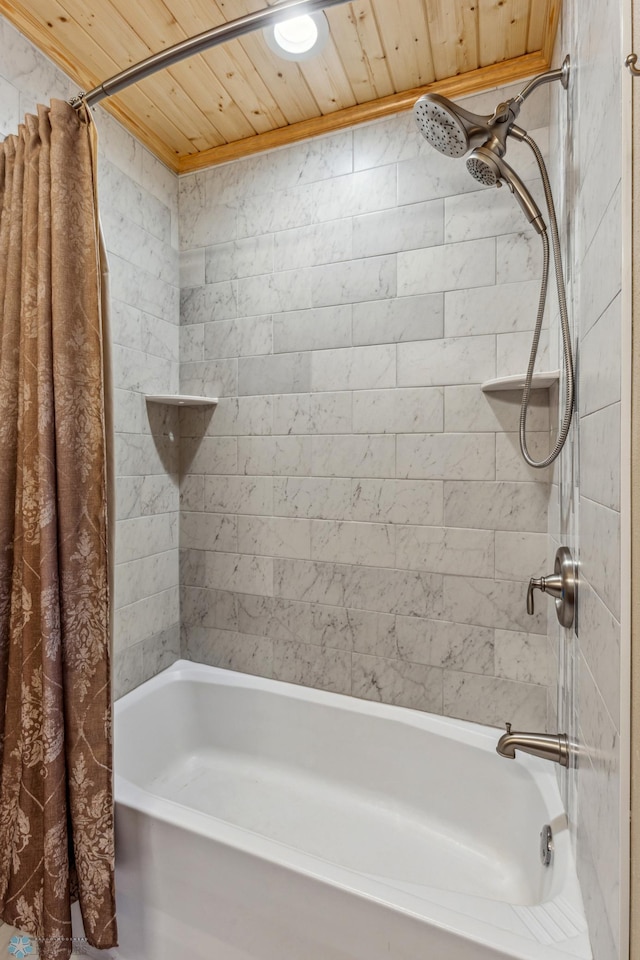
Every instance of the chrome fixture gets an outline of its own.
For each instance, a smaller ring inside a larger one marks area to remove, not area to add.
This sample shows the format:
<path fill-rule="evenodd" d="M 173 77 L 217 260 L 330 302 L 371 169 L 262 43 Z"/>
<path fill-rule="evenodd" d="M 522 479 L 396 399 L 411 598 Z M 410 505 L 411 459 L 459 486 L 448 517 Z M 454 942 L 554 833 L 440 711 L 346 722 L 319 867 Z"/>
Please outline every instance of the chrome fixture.
<path fill-rule="evenodd" d="M 534 615 L 534 593 L 536 589 L 549 594 L 555 598 L 556 614 L 559 622 L 562 626 L 567 628 L 572 626 L 575 612 L 576 578 L 575 566 L 571 553 L 567 547 L 560 547 L 556 552 L 553 575 L 547 577 L 535 578 L 530 579 L 527 591 L 527 614 Z"/>
<path fill-rule="evenodd" d="M 501 736 L 496 747 L 496 751 L 500 756 L 510 759 L 515 759 L 517 750 L 548 760 L 556 762 L 568 768 L 570 761 L 569 741 L 566 734 L 547 734 L 520 732 L 512 732 L 511 723 L 506 723 L 506 733 Z"/>
<path fill-rule="evenodd" d="M 540 833 L 540 858 L 543 866 L 548 867 L 551 862 L 553 850 L 553 839 L 551 826 L 548 824 L 544 824 Z"/>
<path fill-rule="evenodd" d="M 636 77 L 640 76 L 640 70 L 636 66 L 638 59 L 638 55 L 634 53 L 627 55 L 625 61 L 625 65 L 629 70 L 632 76 Z"/>
<path fill-rule="evenodd" d="M 506 184 L 515 197 L 527 219 L 540 235 L 543 248 L 543 270 L 536 322 L 522 399 L 519 434 L 522 456 L 531 467 L 542 468 L 548 466 L 557 458 L 567 439 L 574 406 L 574 370 L 558 227 L 551 187 L 543 157 L 535 141 L 516 123 L 522 104 L 540 85 L 558 80 L 567 89 L 571 61 L 566 57 L 561 68 L 543 73 L 531 80 L 517 96 L 499 104 L 491 116 L 474 114 L 440 95 L 426 94 L 419 98 L 414 107 L 415 118 L 421 133 L 434 148 L 448 157 L 459 158 L 468 154 L 466 164 L 471 175 L 481 184 L 498 187 Z M 533 376 L 546 302 L 549 272 L 550 248 L 546 224 L 533 198 L 514 170 L 504 160 L 509 136 L 527 144 L 534 154 L 542 180 L 551 234 L 556 284 L 562 335 L 565 378 L 565 401 L 563 419 L 554 448 L 545 459 L 536 462 L 528 452 L 526 436 L 526 424 Z"/>

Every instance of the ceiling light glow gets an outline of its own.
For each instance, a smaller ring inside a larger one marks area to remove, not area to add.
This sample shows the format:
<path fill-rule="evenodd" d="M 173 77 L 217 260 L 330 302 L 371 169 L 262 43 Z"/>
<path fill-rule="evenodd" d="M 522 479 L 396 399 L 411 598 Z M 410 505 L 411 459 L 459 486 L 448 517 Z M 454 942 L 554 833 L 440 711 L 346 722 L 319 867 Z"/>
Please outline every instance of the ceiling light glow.
<path fill-rule="evenodd" d="M 277 24 L 274 28 L 274 37 L 279 46 L 285 51 L 292 54 L 300 54 L 308 52 L 318 41 L 318 29 L 312 17 L 308 15 L 303 15 Z"/>
<path fill-rule="evenodd" d="M 319 12 L 314 14 L 291 17 L 264 29 L 264 33 L 266 41 L 271 50 L 281 58 L 289 60 L 305 60 L 317 55 L 323 48 L 328 39 L 329 31 L 328 22 L 323 12 Z"/>

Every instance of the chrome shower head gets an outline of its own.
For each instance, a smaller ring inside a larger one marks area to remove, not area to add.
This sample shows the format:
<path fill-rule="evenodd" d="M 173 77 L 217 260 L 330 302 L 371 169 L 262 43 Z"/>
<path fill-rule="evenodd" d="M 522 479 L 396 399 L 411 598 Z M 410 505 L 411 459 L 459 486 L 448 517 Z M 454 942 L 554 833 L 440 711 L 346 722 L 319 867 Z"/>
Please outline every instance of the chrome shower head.
<path fill-rule="evenodd" d="M 473 150 L 466 161 L 467 168 L 474 179 L 483 185 L 500 187 L 505 182 L 521 207 L 528 220 L 540 234 L 547 229 L 539 209 L 527 188 L 515 172 L 497 152 L 494 147 L 485 144 Z"/>
<path fill-rule="evenodd" d="M 450 157 L 462 157 L 469 148 L 469 139 L 466 128 L 454 111 L 449 101 L 442 97 L 425 95 L 418 100 L 414 108 L 416 121 L 422 134 L 433 147 L 443 154 Z"/>
<path fill-rule="evenodd" d="M 473 146 L 478 145 L 491 134 L 490 117 L 485 117 L 471 113 L 446 98 L 436 94 L 426 94 L 419 98 L 414 107 L 414 116 L 420 132 L 435 149 L 446 156 L 453 158 L 460 158 Z"/>
<path fill-rule="evenodd" d="M 499 180 L 499 178 L 496 172 L 485 158 L 476 155 L 479 151 L 474 151 L 471 156 L 467 159 L 466 166 L 472 177 L 480 183 L 489 186 L 496 186 Z"/>

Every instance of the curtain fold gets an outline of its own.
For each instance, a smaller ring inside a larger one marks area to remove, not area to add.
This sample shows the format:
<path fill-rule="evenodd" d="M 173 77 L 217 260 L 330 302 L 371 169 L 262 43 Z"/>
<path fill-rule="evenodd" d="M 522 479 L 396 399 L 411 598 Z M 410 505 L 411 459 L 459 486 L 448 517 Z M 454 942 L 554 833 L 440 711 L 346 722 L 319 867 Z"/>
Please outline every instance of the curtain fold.
<path fill-rule="evenodd" d="M 0 144 L 0 917 L 37 939 L 43 960 L 67 960 L 71 951 L 70 901 L 77 894 L 89 943 L 99 949 L 117 944 L 115 916 L 110 661 L 110 623 L 109 404 L 102 294 L 103 275 L 95 183 L 95 138 L 88 109 L 77 112 L 63 101 L 53 101 L 49 108 L 38 107 L 38 116 L 27 116 L 18 133 Z"/>

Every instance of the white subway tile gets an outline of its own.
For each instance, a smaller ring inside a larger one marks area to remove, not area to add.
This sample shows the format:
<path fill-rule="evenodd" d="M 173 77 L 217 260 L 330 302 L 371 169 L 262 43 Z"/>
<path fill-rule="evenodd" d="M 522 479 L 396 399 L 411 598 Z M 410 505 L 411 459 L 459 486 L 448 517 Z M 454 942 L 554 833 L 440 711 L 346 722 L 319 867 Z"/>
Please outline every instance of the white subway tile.
<path fill-rule="evenodd" d="M 274 514 L 278 516 L 327 519 L 349 519 L 351 512 L 351 481 L 347 479 L 334 479 L 294 477 L 295 478 L 275 478 L 273 482 L 274 500 Z"/>
<path fill-rule="evenodd" d="M 272 321 L 270 316 L 263 316 L 237 320 L 219 321 L 204 324 L 204 359 L 218 359 L 228 357 L 239 357 L 269 354 L 272 352 Z"/>
<path fill-rule="evenodd" d="M 220 513 L 266 515 L 271 515 L 273 511 L 273 479 L 268 477 L 216 476 L 205 476 L 204 481 L 203 501 L 205 510 Z"/>
<path fill-rule="evenodd" d="M 311 524 L 311 559 L 330 562 L 337 562 L 389 567 L 394 566 L 395 554 L 395 527 L 383 524 L 358 523 L 329 520 L 314 520 Z"/>
<path fill-rule="evenodd" d="M 498 284 L 508 284 L 514 282 L 540 279 L 542 270 L 542 246 L 539 235 L 530 230 L 526 232 L 521 232 L 498 236 L 496 240 L 496 280 Z M 554 289 L 550 283 L 550 291 Z"/>
<path fill-rule="evenodd" d="M 398 528 L 396 544 L 397 550 L 397 566 L 401 568 L 427 571 L 435 573 L 451 573 L 470 576 L 488 577 L 494 574 L 494 536 L 493 531 L 407 525 Z"/>
<path fill-rule="evenodd" d="M 432 340 L 443 336 L 443 298 L 441 293 L 414 297 L 403 297 L 353 304 L 353 345 L 380 343 L 391 343 L 405 341 Z"/>
<path fill-rule="evenodd" d="M 496 360 L 495 338 L 491 336 L 466 337 L 397 345 L 398 361 L 398 386 L 429 386 L 471 383 L 480 383 L 495 376 Z"/>
<path fill-rule="evenodd" d="M 591 585 L 617 620 L 620 620 L 620 573 L 621 565 L 620 542 L 620 513 L 581 496 L 580 501 L 580 557 L 581 573 Z"/>
<path fill-rule="evenodd" d="M 237 552 L 237 524 L 235 516 L 209 513 L 203 513 L 183 512 L 180 517 L 180 544 L 182 548 L 198 550 L 217 550 L 225 552 Z"/>
<path fill-rule="evenodd" d="M 580 490 L 582 495 L 614 510 L 620 510 L 621 487 L 621 436 L 622 404 L 617 402 L 580 419 Z"/>
<path fill-rule="evenodd" d="M 238 363 L 238 394 L 243 395 L 262 395 L 309 392 L 310 387 L 311 353 L 293 353 L 273 356 L 241 358 Z"/>
<path fill-rule="evenodd" d="M 547 639 L 538 635 L 502 630 L 495 630 L 495 670 L 496 676 L 525 683 L 532 683 L 548 685 L 551 680 L 549 673 L 549 659 L 547 653 Z"/>
<path fill-rule="evenodd" d="M 435 525 L 443 523 L 443 485 L 442 481 L 379 479 L 361 479 L 351 481 L 352 489 L 352 515 L 354 520 L 386 523 Z"/>
<path fill-rule="evenodd" d="M 487 432 L 518 431 L 519 425 L 522 391 L 511 391 L 482 393 L 477 384 L 467 385 L 447 385 L 444 390 L 445 412 L 444 428 L 446 432 Z M 540 432 L 549 430 L 549 399 L 546 391 L 534 391 L 531 396 L 527 421 L 529 430 Z"/>
<path fill-rule="evenodd" d="M 388 390 L 367 390 L 354 393 L 353 400 L 353 428 L 355 433 L 422 433 L 441 431 L 443 424 L 443 391 L 439 388 L 422 388 L 406 389 L 395 388 Z"/>
<path fill-rule="evenodd" d="M 315 351 L 311 358 L 311 387 L 313 391 L 364 390 L 380 387 L 394 387 L 396 380 L 396 345 L 376 345 L 334 350 Z"/>
<path fill-rule="evenodd" d="M 544 729 L 546 722 L 546 687 L 541 685 L 520 683 L 508 679 L 445 671 L 444 676 L 444 704 L 443 711 L 445 715 L 499 727 L 504 725 L 506 716 L 517 728 L 534 729 Z"/>
<path fill-rule="evenodd" d="M 532 577 L 540 577 L 546 574 L 548 546 L 548 535 L 544 533 L 525 533 L 517 531 L 495 531 L 495 574 L 497 578 L 505 580 L 520 580 L 527 581 Z"/>
<path fill-rule="evenodd" d="M 496 277 L 496 254 L 495 241 L 491 239 L 483 239 L 431 247 L 398 254 L 398 295 L 403 296 L 433 293 L 464 288 L 494 285 Z"/>
<path fill-rule="evenodd" d="M 237 282 L 238 296 L 238 311 L 241 316 L 254 316 L 303 309 L 315 305 L 311 299 L 310 287 L 312 280 L 309 267 L 307 270 L 293 270 L 250 277 L 240 278 Z"/>
<path fill-rule="evenodd" d="M 363 699 L 380 701 L 406 707 L 438 713 L 442 713 L 442 670 L 423 664 L 408 663 L 398 660 L 390 660 L 359 654 L 352 654 L 352 694 Z"/>
<path fill-rule="evenodd" d="M 269 596 L 273 595 L 273 559 L 266 557 L 210 552 L 206 552 L 206 584 L 209 588 L 221 590 Z"/>
<path fill-rule="evenodd" d="M 205 252 L 204 248 L 196 248 L 180 251 L 180 288 L 205 285 Z"/>
<path fill-rule="evenodd" d="M 621 307 L 621 296 L 618 295 L 582 339 L 580 357 L 580 412 L 583 416 L 619 400 L 621 396 L 621 338 L 622 330 Z"/>
<path fill-rule="evenodd" d="M 274 251 L 276 271 L 289 270 L 326 263 L 349 260 L 352 256 L 352 223 L 348 218 L 324 223 L 315 223 L 301 227 L 276 233 L 274 238 L 275 246 Z"/>
<path fill-rule="evenodd" d="M 421 478 L 435 480 L 491 480 L 495 478 L 495 442 L 493 434 L 426 434 L 422 435 L 397 435 L 397 476 L 404 478 Z"/>
<path fill-rule="evenodd" d="M 445 227 L 444 242 L 450 243 L 486 237 L 500 236 L 513 233 L 521 221 L 522 214 L 519 205 L 509 189 L 485 188 L 474 192 L 447 198 L 445 202 Z M 540 180 L 525 182 L 526 187 L 534 197 L 539 197 L 542 193 Z M 540 202 L 544 203 L 541 196 Z"/>
<path fill-rule="evenodd" d="M 274 247 L 273 236 L 267 236 L 251 237 L 211 246 L 206 249 L 205 270 L 205 278 L 207 284 L 270 273 L 274 270 Z"/>
<path fill-rule="evenodd" d="M 531 532 L 546 532 L 549 485 L 537 483 L 487 482 L 473 482 L 466 477 L 458 482 L 449 482 L 444 485 L 445 525 L 502 530 L 511 530 Z"/>
<path fill-rule="evenodd" d="M 373 436 L 369 435 L 349 436 L 312 436 L 312 471 L 314 475 L 333 477 L 392 477 L 395 473 L 395 436 Z"/>
<path fill-rule="evenodd" d="M 291 436 L 255 437 L 238 437 L 238 473 L 250 475 L 281 476 L 308 476 L 311 471 L 311 438 L 307 436 Z"/>
<path fill-rule="evenodd" d="M 273 658 L 273 678 L 290 683 L 302 684 L 316 688 L 344 694 L 351 693 L 351 657 L 348 652 L 334 649 L 324 649 L 316 645 L 304 644 L 277 639 L 274 643 Z"/>
<path fill-rule="evenodd" d="M 531 350 L 533 331 L 499 334 L 496 339 L 497 345 L 497 376 L 508 376 L 516 374 L 524 375 L 527 371 Z M 535 372 L 543 372 L 552 368 L 550 357 L 548 328 L 541 331 L 535 368 Z M 535 316 L 531 319 L 535 321 Z"/>
<path fill-rule="evenodd" d="M 445 311 L 444 330 L 446 336 L 451 337 L 518 332 L 533 329 L 539 300 L 540 285 L 538 280 L 524 280 L 519 282 L 501 283 L 499 285 L 447 291 L 444 296 Z"/>
<path fill-rule="evenodd" d="M 519 433 L 497 433 L 496 438 L 496 479 L 507 481 L 530 481 L 542 483 L 548 483 L 551 479 L 551 467 L 543 468 L 535 468 L 528 465 L 524 459 L 520 449 Z M 543 461 L 548 455 L 550 451 L 550 432 L 536 432 L 532 431 L 527 417 L 526 443 L 529 454 L 539 462 Z"/>
<path fill-rule="evenodd" d="M 352 306 L 343 304 L 338 304 L 332 306 L 278 314 L 273 317 L 274 345 L 274 352 L 279 353 L 345 347 L 350 346 L 352 341 Z"/>
<path fill-rule="evenodd" d="M 442 244 L 444 239 L 443 232 L 443 204 L 440 199 L 408 205 L 370 214 L 355 218 L 353 222 L 353 257 L 368 257 Z"/>
<path fill-rule="evenodd" d="M 395 256 L 380 256 L 306 268 L 310 271 L 308 277 L 298 274 L 300 283 L 310 295 L 310 304 L 299 304 L 317 307 L 394 297 L 397 291 L 397 272 Z M 297 305 L 292 304 L 289 309 Z"/>
<path fill-rule="evenodd" d="M 310 521 L 302 519 L 288 519 L 273 517 L 239 516 L 238 521 L 238 551 L 244 554 L 261 555 L 274 557 L 279 556 L 307 559 L 311 556 L 310 547 Z"/>
<path fill-rule="evenodd" d="M 461 576 L 445 576 L 443 584 L 443 618 L 495 628 L 542 634 L 546 633 L 546 608 L 538 605 L 534 616 L 528 615 L 526 609 L 526 586 L 522 583 L 489 578 L 476 578 Z"/>

